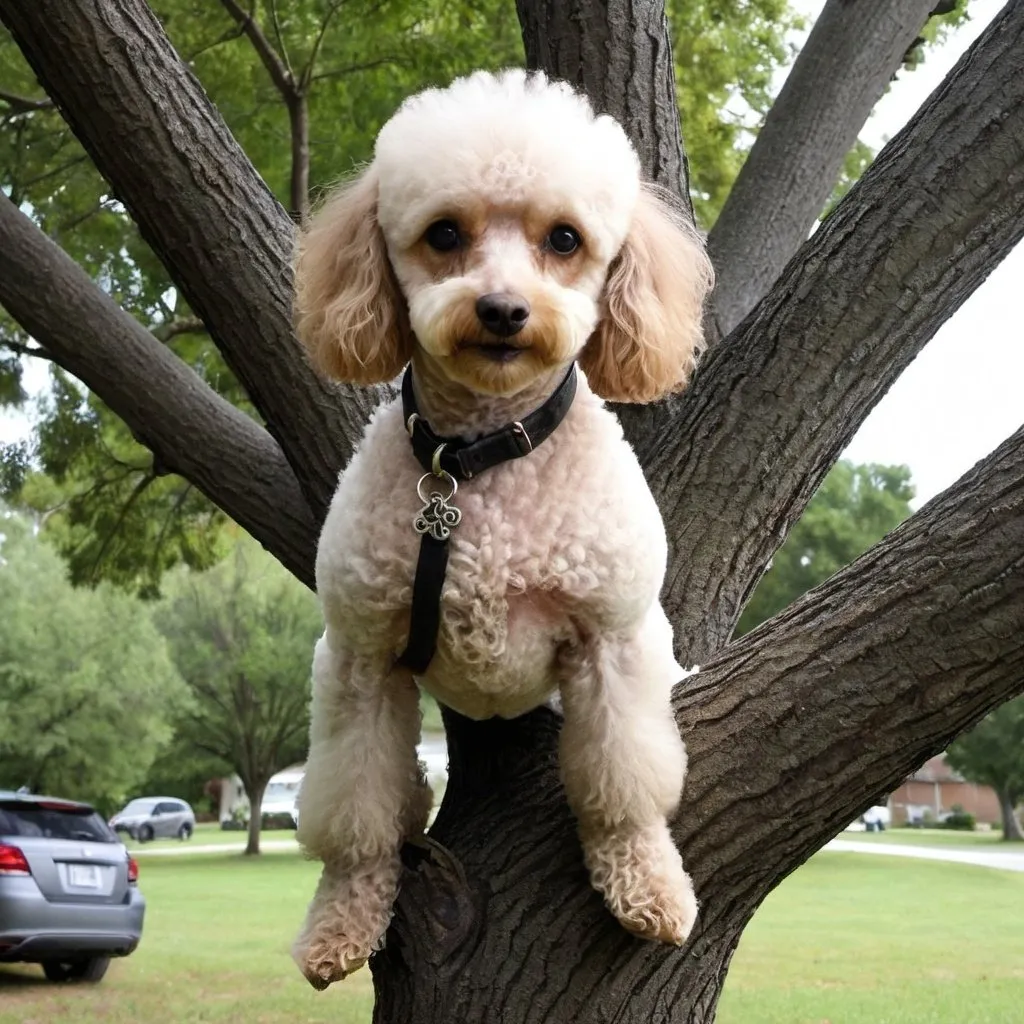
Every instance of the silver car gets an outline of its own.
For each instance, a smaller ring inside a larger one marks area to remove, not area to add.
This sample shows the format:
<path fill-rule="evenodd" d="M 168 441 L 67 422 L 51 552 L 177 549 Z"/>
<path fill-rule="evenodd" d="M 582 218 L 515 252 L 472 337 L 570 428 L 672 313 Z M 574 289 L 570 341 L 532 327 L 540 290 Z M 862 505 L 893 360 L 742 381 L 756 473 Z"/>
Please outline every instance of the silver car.
<path fill-rule="evenodd" d="M 100 981 L 112 958 L 132 953 L 141 939 L 145 902 L 137 886 L 138 866 L 101 816 L 87 804 L 0 790 L 0 962 L 39 962 L 50 981 Z"/>
<path fill-rule="evenodd" d="M 190 805 L 179 799 L 167 797 L 148 797 L 134 799 L 110 819 L 110 824 L 117 832 L 124 832 L 143 843 L 157 838 L 176 838 L 187 841 L 195 830 L 195 816 Z"/>

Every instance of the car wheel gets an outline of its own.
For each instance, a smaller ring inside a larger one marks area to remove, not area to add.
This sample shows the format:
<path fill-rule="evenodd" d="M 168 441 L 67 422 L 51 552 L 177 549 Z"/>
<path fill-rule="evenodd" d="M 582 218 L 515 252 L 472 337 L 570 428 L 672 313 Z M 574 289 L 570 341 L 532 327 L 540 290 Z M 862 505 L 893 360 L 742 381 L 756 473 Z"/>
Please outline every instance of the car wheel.
<path fill-rule="evenodd" d="M 64 960 L 52 960 L 43 962 L 42 966 L 45 976 L 49 981 L 58 983 L 69 982 L 84 982 L 95 983 L 100 981 L 104 976 L 110 964 L 110 956 L 94 956 Z"/>
<path fill-rule="evenodd" d="M 182 841 L 186 841 L 190 839 L 192 835 L 192 826 L 186 822 L 181 825 L 178 831 L 178 838 Z"/>
<path fill-rule="evenodd" d="M 154 839 L 154 831 L 152 826 L 148 824 L 145 824 L 139 827 L 137 837 L 139 842 L 143 843 L 151 841 Z"/>

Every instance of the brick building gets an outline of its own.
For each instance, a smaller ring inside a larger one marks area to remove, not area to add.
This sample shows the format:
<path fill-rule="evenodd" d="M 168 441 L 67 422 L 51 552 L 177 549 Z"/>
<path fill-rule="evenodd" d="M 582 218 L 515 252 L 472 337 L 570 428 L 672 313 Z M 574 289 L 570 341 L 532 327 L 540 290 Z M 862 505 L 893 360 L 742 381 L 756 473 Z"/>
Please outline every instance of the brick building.
<path fill-rule="evenodd" d="M 968 782 L 948 765 L 944 753 L 932 758 L 910 776 L 890 795 L 889 804 L 893 825 L 904 825 L 909 819 L 937 821 L 956 806 L 973 815 L 979 823 L 998 824 L 1002 819 L 997 795 L 991 787 Z"/>

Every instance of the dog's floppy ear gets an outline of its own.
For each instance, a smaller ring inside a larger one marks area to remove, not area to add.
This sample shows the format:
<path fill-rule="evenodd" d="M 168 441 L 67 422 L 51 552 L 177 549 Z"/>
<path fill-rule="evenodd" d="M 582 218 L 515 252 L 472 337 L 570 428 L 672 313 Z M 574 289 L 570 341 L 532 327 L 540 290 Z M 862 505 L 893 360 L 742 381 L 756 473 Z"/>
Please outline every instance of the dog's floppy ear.
<path fill-rule="evenodd" d="M 593 390 L 606 399 L 625 402 L 648 402 L 684 387 L 704 346 L 701 305 L 713 282 L 713 270 L 696 229 L 663 191 L 652 185 L 643 186 L 627 239 L 610 267 L 602 302 L 601 319 L 579 360 Z"/>
<path fill-rule="evenodd" d="M 377 179 L 372 165 L 358 177 L 341 186 L 324 203 L 298 237 L 295 276 L 295 311 L 297 332 L 317 368 L 330 377 L 359 384 L 383 383 L 398 375 L 411 356 L 411 338 L 404 301 L 388 259 L 384 237 L 377 220 Z"/>

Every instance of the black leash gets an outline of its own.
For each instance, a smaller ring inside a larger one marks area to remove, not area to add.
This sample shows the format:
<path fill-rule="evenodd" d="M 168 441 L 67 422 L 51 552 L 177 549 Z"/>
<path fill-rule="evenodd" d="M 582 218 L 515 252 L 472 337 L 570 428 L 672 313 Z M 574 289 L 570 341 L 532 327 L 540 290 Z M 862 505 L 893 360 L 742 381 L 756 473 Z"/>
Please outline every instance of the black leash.
<path fill-rule="evenodd" d="M 412 366 L 407 368 L 402 385 L 403 414 L 415 457 L 425 471 L 417 485 L 417 492 L 424 504 L 413 521 L 413 527 L 422 537 L 414 582 L 409 639 L 397 661 L 418 674 L 425 671 L 435 653 L 440 619 L 440 600 L 448 560 L 451 531 L 461 522 L 463 512 L 451 503 L 459 484 L 500 463 L 529 454 L 553 433 L 571 407 L 576 391 L 576 369 L 574 363 L 558 387 L 542 405 L 524 418 L 471 442 L 437 435 L 417 411 L 412 382 Z M 446 496 L 439 489 L 424 493 L 424 484 L 428 481 L 449 484 L 449 492 Z"/>

